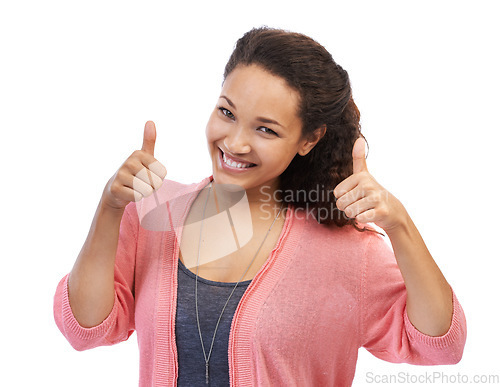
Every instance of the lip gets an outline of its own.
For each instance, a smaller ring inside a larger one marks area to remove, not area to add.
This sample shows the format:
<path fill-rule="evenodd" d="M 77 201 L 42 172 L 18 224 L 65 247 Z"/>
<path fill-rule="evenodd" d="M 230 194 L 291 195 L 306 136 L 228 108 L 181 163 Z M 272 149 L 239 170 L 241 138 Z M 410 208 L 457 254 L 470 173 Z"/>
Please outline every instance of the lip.
<path fill-rule="evenodd" d="M 255 167 L 257 166 L 255 164 L 254 166 L 247 168 L 240 168 L 232 167 L 228 165 L 224 162 L 222 154 L 223 154 L 223 152 L 219 147 L 219 154 L 218 159 L 220 168 L 221 168 L 225 171 L 233 173 L 244 173 L 249 171 Z M 238 161 L 242 159 L 240 159 L 235 159 L 235 161 Z"/>
<path fill-rule="evenodd" d="M 246 160 L 236 157 L 235 157 L 228 152 L 224 151 L 220 148 L 219 149 L 219 150 L 228 156 L 233 160 L 237 162 L 241 162 L 243 164 L 254 164 L 254 165 L 256 164 L 251 162 L 247 160 Z"/>

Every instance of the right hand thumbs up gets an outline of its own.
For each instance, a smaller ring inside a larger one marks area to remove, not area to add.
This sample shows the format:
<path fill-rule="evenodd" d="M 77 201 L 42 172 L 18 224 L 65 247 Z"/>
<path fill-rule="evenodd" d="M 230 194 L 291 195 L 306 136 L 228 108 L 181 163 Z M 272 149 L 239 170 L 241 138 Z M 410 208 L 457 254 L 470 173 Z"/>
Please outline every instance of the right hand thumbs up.
<path fill-rule="evenodd" d="M 154 122 L 147 121 L 144 128 L 142 149 L 134 151 L 120 167 L 116 173 L 111 178 L 105 187 L 101 201 L 104 205 L 110 208 L 123 211 L 127 204 L 133 201 L 138 201 L 150 195 L 160 188 L 167 173 L 166 169 L 159 161 L 154 158 L 154 150 L 156 138 L 156 130 Z"/>

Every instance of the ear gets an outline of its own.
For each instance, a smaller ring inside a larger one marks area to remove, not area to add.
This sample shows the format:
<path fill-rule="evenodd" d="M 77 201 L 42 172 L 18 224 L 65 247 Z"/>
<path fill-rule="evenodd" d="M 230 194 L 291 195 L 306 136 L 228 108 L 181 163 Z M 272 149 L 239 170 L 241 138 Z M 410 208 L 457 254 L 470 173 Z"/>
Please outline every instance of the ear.
<path fill-rule="evenodd" d="M 312 134 L 308 136 L 308 138 L 302 140 L 299 144 L 299 148 L 298 153 L 302 156 L 304 156 L 308 154 L 314 147 L 321 138 L 325 135 L 326 131 L 326 125 L 323 125 L 315 130 Z"/>

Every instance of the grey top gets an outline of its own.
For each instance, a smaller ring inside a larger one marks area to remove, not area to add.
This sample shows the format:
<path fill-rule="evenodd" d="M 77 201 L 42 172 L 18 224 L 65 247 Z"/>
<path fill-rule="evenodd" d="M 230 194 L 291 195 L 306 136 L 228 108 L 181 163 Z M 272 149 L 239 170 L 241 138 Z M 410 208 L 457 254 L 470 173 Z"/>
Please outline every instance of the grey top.
<path fill-rule="evenodd" d="M 179 259 L 178 270 L 178 290 L 175 332 L 178 355 L 178 386 L 206 386 L 205 371 L 205 361 L 199 335 L 196 318 L 195 301 L 195 285 L 196 275 L 188 269 Z M 209 376 L 210 386 L 229 386 L 228 341 L 233 316 L 240 300 L 251 280 L 246 280 L 238 284 L 225 309 L 218 327 L 209 361 Z M 208 280 L 198 276 L 198 307 L 200 327 L 206 354 L 208 356 L 216 324 L 224 305 L 237 282 L 220 282 Z"/>

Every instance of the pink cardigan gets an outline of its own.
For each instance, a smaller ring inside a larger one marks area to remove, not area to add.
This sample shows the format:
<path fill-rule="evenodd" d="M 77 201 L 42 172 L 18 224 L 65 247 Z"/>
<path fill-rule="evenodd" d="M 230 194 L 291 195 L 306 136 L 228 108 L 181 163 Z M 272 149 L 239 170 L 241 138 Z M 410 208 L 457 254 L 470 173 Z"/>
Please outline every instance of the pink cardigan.
<path fill-rule="evenodd" d="M 358 232 L 350 226 L 329 230 L 302 211 L 295 211 L 289 207 L 280 237 L 270 256 L 249 285 L 236 310 L 230 331 L 228 355 L 231 386 L 350 386 L 354 377 L 358 348 L 364 347 L 377 357 L 389 361 L 424 365 L 455 364 L 461 359 L 466 339 L 466 323 L 463 311 L 453 292 L 453 322 L 447 333 L 439 337 L 433 337 L 420 333 L 409 321 L 406 311 L 406 290 L 392 250 L 380 235 L 369 232 Z M 115 267 L 115 303 L 109 316 L 97 326 L 84 329 L 75 319 L 68 300 L 68 275 L 64 276 L 57 287 L 54 299 L 54 313 L 56 324 L 72 346 L 79 351 L 105 345 L 112 345 L 128 339 L 135 329 L 140 353 L 140 386 L 176 386 L 178 368 L 174 326 L 177 300 L 177 277 L 179 249 L 182 227 L 190 206 L 200 190 L 214 178 L 210 176 L 197 183 L 186 185 L 167 179 L 157 193 L 127 206 L 121 224 Z"/>

